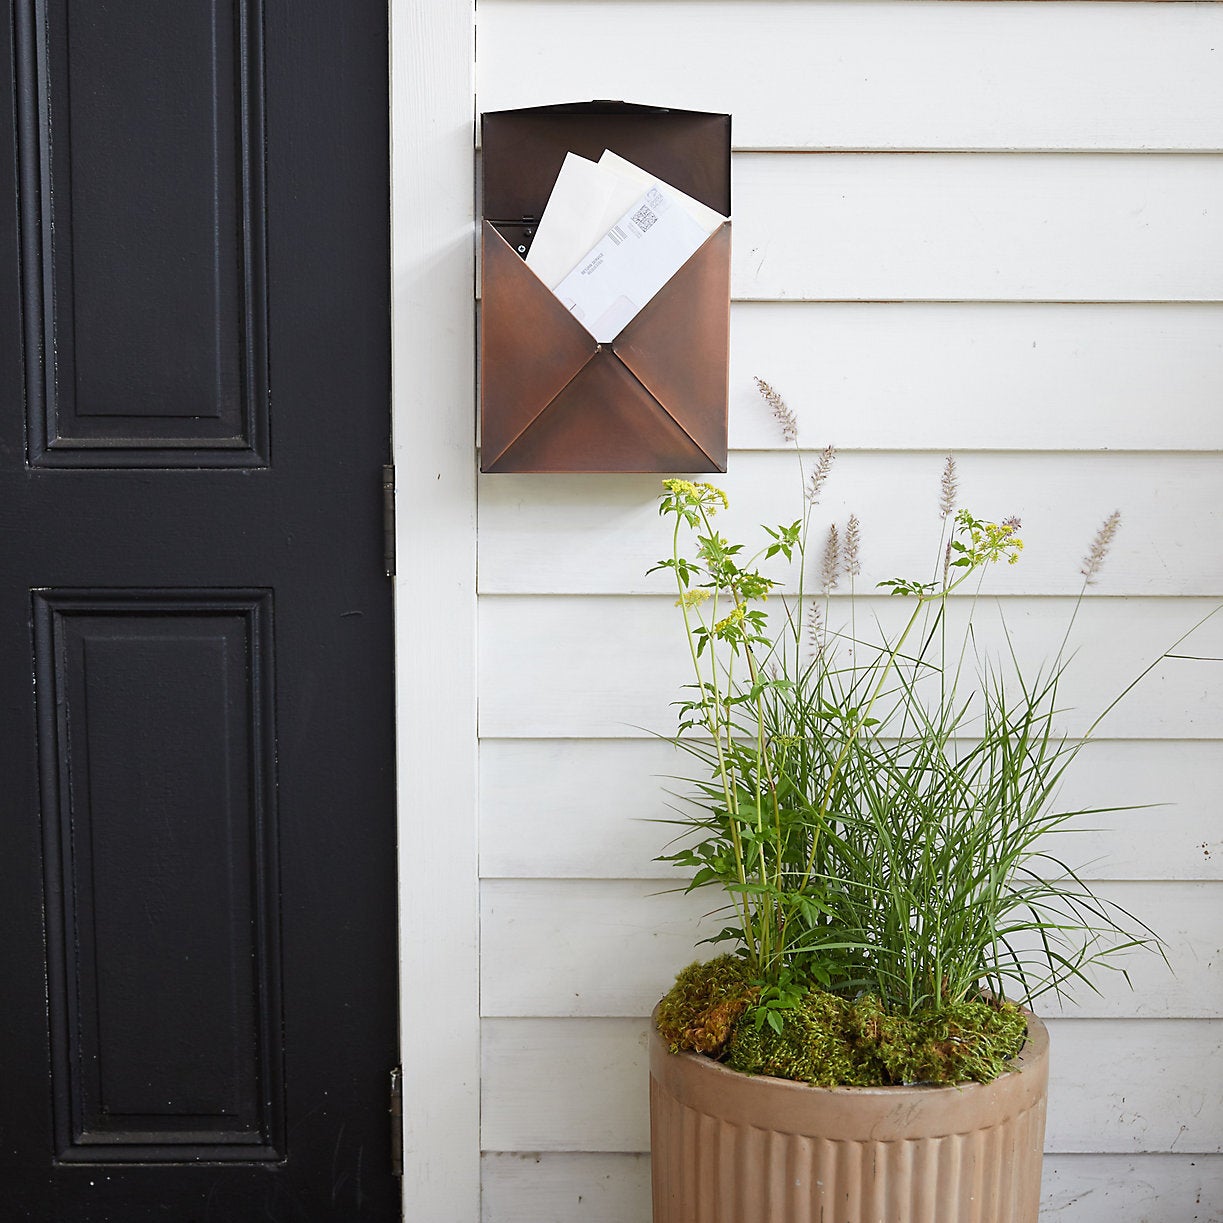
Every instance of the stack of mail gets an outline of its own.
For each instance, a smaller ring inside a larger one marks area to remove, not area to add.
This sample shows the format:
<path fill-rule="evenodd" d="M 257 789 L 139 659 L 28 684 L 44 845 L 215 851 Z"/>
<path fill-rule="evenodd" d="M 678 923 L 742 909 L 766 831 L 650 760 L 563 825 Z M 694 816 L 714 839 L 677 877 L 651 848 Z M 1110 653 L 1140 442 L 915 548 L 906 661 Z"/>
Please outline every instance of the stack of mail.
<path fill-rule="evenodd" d="M 727 218 L 607 149 L 596 162 L 568 152 L 525 261 L 599 343 L 611 341 Z"/>

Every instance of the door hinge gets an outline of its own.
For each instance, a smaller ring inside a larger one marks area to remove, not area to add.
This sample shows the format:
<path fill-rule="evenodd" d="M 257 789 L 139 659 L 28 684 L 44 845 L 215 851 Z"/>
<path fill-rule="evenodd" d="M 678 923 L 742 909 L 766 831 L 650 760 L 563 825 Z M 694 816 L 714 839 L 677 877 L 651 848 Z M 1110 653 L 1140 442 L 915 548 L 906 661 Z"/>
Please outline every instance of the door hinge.
<path fill-rule="evenodd" d="M 391 1154 L 390 1159 L 392 1176 L 402 1177 L 404 1172 L 403 1161 L 403 1111 L 402 1068 L 398 1066 L 390 1071 L 390 1094 Z"/>
<path fill-rule="evenodd" d="M 395 577 L 396 525 L 395 470 L 394 464 L 387 464 L 382 467 L 383 525 L 383 552 L 385 573 L 389 577 Z"/>

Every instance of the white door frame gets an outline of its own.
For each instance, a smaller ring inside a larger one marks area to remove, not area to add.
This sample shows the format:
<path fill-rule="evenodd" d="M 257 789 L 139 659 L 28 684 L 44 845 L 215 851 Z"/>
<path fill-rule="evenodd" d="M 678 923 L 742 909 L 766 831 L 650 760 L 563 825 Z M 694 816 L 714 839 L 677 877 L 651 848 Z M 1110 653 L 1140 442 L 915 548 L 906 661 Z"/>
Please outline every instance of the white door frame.
<path fill-rule="evenodd" d="M 478 1223 L 480 1214 L 480 1054 L 478 924 L 476 661 L 476 463 L 474 409 L 474 0 L 391 0 L 392 319 L 392 430 L 398 489 L 398 534 L 395 620 L 400 903 L 401 1043 L 404 1074 L 404 1218 L 411 1223 Z"/>

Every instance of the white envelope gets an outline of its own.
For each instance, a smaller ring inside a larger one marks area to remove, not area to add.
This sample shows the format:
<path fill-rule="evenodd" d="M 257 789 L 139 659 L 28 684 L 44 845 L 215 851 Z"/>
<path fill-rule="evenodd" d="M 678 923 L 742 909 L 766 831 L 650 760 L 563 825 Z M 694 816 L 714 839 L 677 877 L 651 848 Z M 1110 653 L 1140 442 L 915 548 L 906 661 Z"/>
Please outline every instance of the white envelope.
<path fill-rule="evenodd" d="M 566 157 L 542 216 L 525 262 L 552 290 L 589 250 L 599 242 L 645 189 L 635 179 L 570 152 Z"/>
<path fill-rule="evenodd" d="M 605 150 L 597 164 L 601 167 L 611 171 L 623 180 L 635 184 L 640 192 L 653 185 L 658 185 L 660 180 L 611 150 Z M 713 209 L 668 184 L 664 184 L 671 195 L 700 226 L 707 234 L 711 234 L 727 219 Z"/>
<path fill-rule="evenodd" d="M 560 300 L 599 343 L 610 342 L 707 240 L 708 233 L 688 212 L 676 192 L 653 179 L 653 183 L 553 291 Z"/>

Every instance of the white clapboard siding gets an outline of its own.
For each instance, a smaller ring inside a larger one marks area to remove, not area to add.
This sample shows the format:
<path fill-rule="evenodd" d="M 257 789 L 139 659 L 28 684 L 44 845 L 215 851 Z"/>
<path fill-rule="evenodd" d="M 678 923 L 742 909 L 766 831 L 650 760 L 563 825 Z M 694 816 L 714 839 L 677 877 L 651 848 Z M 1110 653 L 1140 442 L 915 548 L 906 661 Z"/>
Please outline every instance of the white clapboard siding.
<path fill-rule="evenodd" d="M 1223 298 L 1223 153 L 1145 154 L 980 154 L 740 153 L 732 161 L 734 225 L 731 294 L 734 300 L 1070 302 L 1218 301 Z"/>
<path fill-rule="evenodd" d="M 777 448 L 777 430 L 751 379 L 760 376 L 782 393 L 795 413 L 804 446 L 834 443 L 845 449 L 990 450 L 1209 450 L 1223 447 L 1223 304 L 1104 304 L 740 302 L 731 308 L 730 444 L 733 449 Z"/>
<path fill-rule="evenodd" d="M 675 716 L 669 705 L 691 681 L 679 613 L 668 596 L 484 596 L 481 609 L 480 725 L 483 736 L 506 738 L 587 737 L 641 737 L 673 727 Z M 1059 690 L 1066 733 L 1077 734 L 1152 660 L 1219 604 L 1202 599 L 1098 598 L 1082 604 L 1073 636 L 1079 648 Z M 1223 739 L 1223 693 L 1218 662 L 1166 660 L 1101 724 L 1101 734 L 1116 738 Z M 1074 602 L 1067 598 L 999 599 L 1018 656 L 1033 666 L 1050 657 L 1062 637 Z M 1223 657 L 1223 614 L 1217 614 L 1194 634 L 1179 652 Z M 859 618 L 876 617 L 893 633 L 909 606 L 903 599 L 859 599 Z M 1002 645 L 994 600 L 977 608 L 976 633 L 983 650 L 997 652 Z M 949 613 L 952 624 L 969 609 L 966 599 Z M 834 607 L 829 621 L 840 625 L 843 613 Z"/>
<path fill-rule="evenodd" d="M 999 566 L 989 574 L 988 589 L 994 594 L 1078 594 L 1082 586 L 1081 562 L 1106 515 L 1120 509 L 1123 523 L 1093 594 L 1223 596 L 1223 551 L 1203 543 L 1223 536 L 1223 453 L 1025 453 L 973 453 L 958 458 L 959 504 L 992 521 L 1020 514 L 1025 551 L 1020 564 Z M 671 547 L 672 520 L 658 518 L 661 477 L 648 475 L 596 481 L 587 476 L 484 476 L 480 502 L 482 594 L 673 592 L 676 582 L 671 572 L 646 573 Z M 937 504 L 945 457 L 937 453 L 843 452 L 836 459 L 812 520 L 816 568 L 828 522 L 844 525 L 852 512 L 860 518 L 862 573 L 857 590 L 870 591 L 878 581 L 897 576 L 926 576 L 940 564 L 944 535 Z M 811 473 L 817 455 L 783 450 L 734 454 L 727 474 L 702 477 L 727 491 L 731 508 L 718 514 L 718 531 L 745 546 L 745 558 L 769 542 L 760 524 L 790 523 L 803 513 L 803 472 Z M 780 562 L 765 570 L 792 582 L 795 575 Z"/>
<path fill-rule="evenodd" d="M 785 302 L 734 302 L 730 325 L 729 442 L 732 452 L 778 448 L 778 430 L 752 379 L 762 377 L 784 396 L 798 421 L 799 436 L 805 447 L 832 441 L 843 450 L 993 451 L 1218 451 L 1223 443 L 1223 303 Z M 513 476 L 497 476 L 490 485 L 515 481 Z M 590 488 L 611 482 L 588 478 Z"/>
<path fill-rule="evenodd" d="M 674 885 L 656 881 L 540 880 L 485 880 L 482 886 L 482 1014 L 494 1017 L 636 1016 L 650 1011 L 684 965 L 717 952 L 697 942 L 717 931 L 730 916 L 710 913 L 725 903 L 719 891 L 707 888 L 689 895 L 664 890 Z M 1129 975 L 1097 968 L 1090 974 L 1099 993 L 1080 985 L 1064 1004 L 1049 996 L 1036 1003 L 1042 1014 L 1089 1018 L 1211 1018 L 1223 1013 L 1223 883 L 1100 883 L 1096 892 L 1155 928 L 1163 941 L 1168 963 L 1151 951 L 1133 950 L 1117 962 Z M 1034 953 L 1035 939 L 1019 938 L 1014 946 Z"/>
<path fill-rule="evenodd" d="M 1223 1223 L 1223 1156 L 1166 1154 L 1105 1157 L 1090 1155 L 1052 1155 L 1044 1161 L 1041 1223 Z"/>
<path fill-rule="evenodd" d="M 1059 1019 L 1050 1021 L 1052 1040 L 1050 1100 L 1046 1150 L 1069 1153 L 1219 1152 L 1223 1147 L 1223 1042 L 1218 1023 L 1195 1020 L 1129 1020 Z M 623 1018 L 573 1019 L 485 1019 L 482 1128 L 485 1151 L 644 1151 L 649 1149 L 646 1020 Z"/>
<path fill-rule="evenodd" d="M 645 1154 L 532 1152 L 508 1154 L 487 1152 L 482 1158 L 482 1223 L 650 1223 L 650 1159 Z"/>
<path fill-rule="evenodd" d="M 1035 4 L 789 3 L 772 5 L 763 19 L 759 0 L 694 4 L 676 0 L 624 0 L 560 4 L 546 0 L 480 0 L 479 11 L 478 108 L 488 110 L 605 97 L 734 114 L 734 143 L 741 148 L 862 148 L 935 149 L 1042 148 L 1223 148 L 1223 82 L 1218 48 L 1223 45 L 1223 13 L 1216 6 L 1082 3 L 1069 6 Z"/>
<path fill-rule="evenodd" d="M 1223 1036 L 1217 1021 L 1060 1019 L 1049 1021 L 1053 1044 L 1046 1149 L 1061 1152 L 1193 1152 L 1218 1153 L 1223 1150 Z"/>
<path fill-rule="evenodd" d="M 700 938 L 715 933 L 722 923 L 700 919 L 722 901 L 713 891 L 686 895 L 668 890 L 676 885 L 653 881 L 565 880 L 484 880 L 481 887 L 482 964 L 481 1012 L 490 1017 L 639 1016 L 650 1011 L 683 966 L 712 954 L 708 948 L 694 946 Z"/>
<path fill-rule="evenodd" d="M 562 1150 L 638 1152 L 648 1150 L 647 1086 L 648 1066 L 646 1021 L 642 1019 L 485 1019 L 482 1024 L 482 1146 L 484 1151 L 539 1151 Z"/>
<path fill-rule="evenodd" d="M 1178 1154 L 1114 1156 L 1053 1154 L 1044 1159 L 1041 1223 L 1223 1223 L 1223 1156 Z M 483 1223 L 650 1223 L 650 1156 L 624 1153 L 538 1152 L 525 1154 L 487 1153 L 483 1158 Z"/>
<path fill-rule="evenodd" d="M 1114 301 L 1209 300 L 1223 298 L 1223 154 L 981 154 L 977 155 L 741 154 L 734 157 L 734 243 L 731 293 L 738 299 Z"/>
<path fill-rule="evenodd" d="M 691 761 L 665 742 L 652 740 L 486 739 L 481 746 L 480 801 L 481 874 L 487 878 L 656 879 L 671 869 L 654 861 L 678 830 L 658 821 L 676 818 L 670 793 L 687 789 L 674 777 L 683 775 Z M 1086 864 L 1082 874 L 1089 879 L 1223 880 L 1223 741 L 1099 741 L 1087 746 L 1068 775 L 1059 797 L 1059 810 L 1080 810 L 1104 806 L 1160 804 L 1146 808 L 1081 817 L 1074 822 L 1079 831 L 1060 838 L 1059 852 L 1072 862 Z"/>
<path fill-rule="evenodd" d="M 1071 733 L 1223 596 L 1223 409 L 1223 4 L 841 0 L 479 0 L 477 111 L 601 97 L 733 113 L 733 220 L 729 476 L 703 477 L 728 488 L 734 510 L 718 523 L 730 535 L 782 518 L 794 467 L 751 380 L 767 378 L 793 407 L 808 454 L 831 441 L 842 451 L 818 513 L 862 519 L 865 569 L 860 586 L 903 575 L 937 546 L 936 489 L 944 453 L 960 455 L 961 501 L 983 517 L 1024 516 L 1024 563 L 989 575 L 1022 655 L 1039 662 L 1055 649 L 1078 587 L 1078 565 L 1102 517 L 1119 507 L 1125 523 L 1074 634 L 1081 648 L 1062 691 Z M 658 476 L 485 477 L 479 490 L 483 1223 L 649 1223 L 644 1013 L 684 962 L 712 898 L 667 893 L 670 868 L 652 861 L 669 837 L 665 776 L 687 765 L 650 733 L 670 731 L 688 670 L 667 577 L 644 572 L 669 546 L 657 514 Z M 1115 975 L 1052 1026 L 1055 1048 L 1042 1223 L 1223 1223 L 1223 817 L 1223 662 L 1166 662 L 1106 721 L 1065 785 L 1062 806 L 1169 803 L 1093 817 L 1059 849 L 1166 937 L 1175 976 L 1155 956 L 1129 957 L 1134 993 Z M 1223 614 L 1178 652 L 1223 656 Z M 859 608 L 891 625 L 908 610 L 901 600 L 866 599 Z M 993 602 L 977 619 L 985 638 L 998 642 Z"/>

